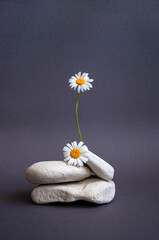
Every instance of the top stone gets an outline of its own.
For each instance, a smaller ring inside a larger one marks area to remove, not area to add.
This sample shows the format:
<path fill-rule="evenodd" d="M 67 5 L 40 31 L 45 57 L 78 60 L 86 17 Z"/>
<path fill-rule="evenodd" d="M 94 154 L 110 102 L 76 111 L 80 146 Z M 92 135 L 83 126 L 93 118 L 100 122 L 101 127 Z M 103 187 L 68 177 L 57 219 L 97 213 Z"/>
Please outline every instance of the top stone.
<path fill-rule="evenodd" d="M 42 162 L 38 162 L 32 165 L 26 169 L 25 176 L 28 181 L 35 184 L 45 184 L 58 183 L 65 182 L 80 181 L 91 176 L 91 172 L 89 168 L 85 166 L 80 168 L 79 168 L 75 166 L 69 166 L 63 161 L 46 161 Z"/>
<path fill-rule="evenodd" d="M 114 175 L 114 168 L 109 164 L 98 156 L 93 153 L 90 151 L 89 150 L 87 154 L 88 160 L 88 162 L 86 163 L 90 169 L 91 169 L 93 173 L 94 172 L 95 175 L 104 180 L 109 181 L 113 179 Z"/>

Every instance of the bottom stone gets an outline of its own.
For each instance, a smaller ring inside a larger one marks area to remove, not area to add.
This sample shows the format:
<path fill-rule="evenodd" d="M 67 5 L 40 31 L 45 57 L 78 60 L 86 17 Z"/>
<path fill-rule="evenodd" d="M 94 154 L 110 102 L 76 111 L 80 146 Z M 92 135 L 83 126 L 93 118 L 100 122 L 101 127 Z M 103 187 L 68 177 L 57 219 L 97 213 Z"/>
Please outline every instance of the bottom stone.
<path fill-rule="evenodd" d="M 45 204 L 55 202 L 73 202 L 79 200 L 83 200 L 91 202 L 98 204 L 103 204 L 108 203 L 113 200 L 113 199 L 115 195 L 115 185 L 113 181 L 108 182 L 95 177 L 91 177 L 80 182 L 72 183 L 68 183 L 62 184 L 64 183 L 45 185 L 40 185 L 33 190 L 31 194 L 31 197 L 34 202 L 38 204 Z"/>

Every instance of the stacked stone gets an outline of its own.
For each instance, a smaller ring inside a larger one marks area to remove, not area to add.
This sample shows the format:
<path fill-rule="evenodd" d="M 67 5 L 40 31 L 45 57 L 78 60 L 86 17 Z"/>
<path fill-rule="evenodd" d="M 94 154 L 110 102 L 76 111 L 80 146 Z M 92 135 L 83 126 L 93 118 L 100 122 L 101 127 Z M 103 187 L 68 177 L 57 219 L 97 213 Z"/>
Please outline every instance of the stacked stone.
<path fill-rule="evenodd" d="M 104 204 L 112 201 L 115 195 L 115 185 L 112 180 L 114 175 L 114 170 L 112 166 L 102 159 L 96 155 L 89 151 L 88 152 L 88 160 L 87 165 L 79 168 L 75 166 L 71 166 L 67 165 L 64 161 L 50 161 L 38 162 L 32 165 L 26 169 L 25 176 L 28 181 L 34 184 L 41 184 L 34 188 L 31 194 L 31 197 L 34 202 L 38 204 L 45 204 L 55 202 L 73 202 L 79 200 L 83 200 L 91 202 L 98 204 Z"/>

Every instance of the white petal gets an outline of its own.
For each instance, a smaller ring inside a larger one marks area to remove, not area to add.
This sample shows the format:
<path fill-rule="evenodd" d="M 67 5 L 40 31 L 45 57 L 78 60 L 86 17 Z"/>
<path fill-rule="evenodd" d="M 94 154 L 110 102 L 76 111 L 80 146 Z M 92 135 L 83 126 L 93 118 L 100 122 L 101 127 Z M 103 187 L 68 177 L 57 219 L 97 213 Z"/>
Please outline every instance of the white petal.
<path fill-rule="evenodd" d="M 77 160 L 77 164 L 80 168 L 81 167 L 84 165 L 82 161 L 78 158 Z"/>
<path fill-rule="evenodd" d="M 77 83 L 75 82 L 71 82 L 70 81 L 69 86 L 74 85 Z"/>
<path fill-rule="evenodd" d="M 83 151 L 85 152 L 82 152 L 80 156 L 83 156 L 89 159 L 89 154 L 88 156 L 89 152 L 87 151 Z"/>
<path fill-rule="evenodd" d="M 75 141 L 71 143 L 72 145 L 73 150 L 74 149 L 77 148 L 77 142 Z"/>
<path fill-rule="evenodd" d="M 83 141 L 82 142 L 81 140 L 77 146 L 77 147 L 80 151 L 81 146 L 84 144 Z"/>
<path fill-rule="evenodd" d="M 76 80 L 76 77 L 74 76 L 72 76 L 71 79 Z"/>
<path fill-rule="evenodd" d="M 72 147 L 74 150 L 74 142 L 71 142 Z"/>
<path fill-rule="evenodd" d="M 80 84 L 77 89 L 78 93 L 80 93 Z"/>
<path fill-rule="evenodd" d="M 92 88 L 92 84 L 88 82 L 85 82 L 85 84 L 91 88 Z"/>
<path fill-rule="evenodd" d="M 78 160 L 74 159 L 74 164 L 72 165 L 76 166 L 77 165 L 77 161 Z"/>
<path fill-rule="evenodd" d="M 77 74 L 79 79 L 80 77 L 81 79 L 81 72 L 80 72 Z"/>
<path fill-rule="evenodd" d="M 85 91 L 90 89 L 88 85 L 85 83 Z"/>
<path fill-rule="evenodd" d="M 87 87 L 85 84 L 84 84 L 82 86 L 84 90 L 85 92 Z"/>
<path fill-rule="evenodd" d="M 84 92 L 84 89 L 82 84 L 81 87 L 81 91 Z"/>
<path fill-rule="evenodd" d="M 85 157 L 81 155 L 80 155 L 80 157 L 79 157 L 81 161 L 83 161 L 85 164 L 88 160 L 89 159 Z"/>
<path fill-rule="evenodd" d="M 63 149 L 63 151 L 70 152 L 71 151 L 70 148 L 69 149 L 66 145 Z"/>
<path fill-rule="evenodd" d="M 65 144 L 72 150 L 73 149 L 70 143 Z"/>
<path fill-rule="evenodd" d="M 68 165 L 73 165 L 74 161 L 74 159 L 72 158 L 68 161 Z"/>
<path fill-rule="evenodd" d="M 86 147 L 85 145 L 80 148 L 81 153 L 86 152 L 84 151 L 88 151 L 87 145 Z"/>
<path fill-rule="evenodd" d="M 71 143 L 73 150 L 74 148 L 74 142 Z"/>
<path fill-rule="evenodd" d="M 77 85 L 74 84 L 71 84 L 70 87 L 73 88 Z"/>
<path fill-rule="evenodd" d="M 77 142 L 75 141 L 72 143 L 74 144 L 74 148 L 77 148 Z"/>
<path fill-rule="evenodd" d="M 65 157 L 66 157 L 70 155 L 70 152 L 68 151 L 63 151 L 64 158 Z"/>
<path fill-rule="evenodd" d="M 89 86 L 86 86 L 86 92 L 88 90 L 89 91 L 90 90 Z"/>
<path fill-rule="evenodd" d="M 63 152 L 64 158 L 68 157 L 69 155 L 70 157 L 70 152 Z"/>
<path fill-rule="evenodd" d="M 78 74 L 75 74 L 76 78 L 78 79 L 79 78 Z"/>
<path fill-rule="evenodd" d="M 71 158 L 71 156 L 69 156 L 65 158 L 64 157 L 64 161 L 69 161 Z"/>
<path fill-rule="evenodd" d="M 75 86 L 76 83 L 69 83 L 69 86 Z"/>
<path fill-rule="evenodd" d="M 75 83 L 76 81 L 77 80 L 71 79 L 69 79 L 69 83 Z"/>
<path fill-rule="evenodd" d="M 82 78 L 84 79 L 86 73 L 83 73 L 81 77 Z"/>
<path fill-rule="evenodd" d="M 93 82 L 95 80 L 91 79 L 86 80 L 89 82 Z"/>
<path fill-rule="evenodd" d="M 81 166 L 78 164 L 78 158 L 76 159 L 77 163 L 76 166 L 79 167 Z"/>
<path fill-rule="evenodd" d="M 78 85 L 76 84 L 74 88 L 75 91 Z"/>
<path fill-rule="evenodd" d="M 85 79 L 88 78 L 90 77 L 88 77 L 89 73 L 85 73 Z"/>

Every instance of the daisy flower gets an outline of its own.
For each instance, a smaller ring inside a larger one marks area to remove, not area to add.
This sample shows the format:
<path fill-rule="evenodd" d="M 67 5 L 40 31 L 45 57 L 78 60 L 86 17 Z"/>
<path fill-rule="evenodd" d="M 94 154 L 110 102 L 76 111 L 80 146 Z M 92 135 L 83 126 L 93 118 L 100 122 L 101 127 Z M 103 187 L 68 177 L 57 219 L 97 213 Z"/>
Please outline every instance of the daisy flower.
<path fill-rule="evenodd" d="M 88 73 L 83 73 L 82 75 L 80 71 L 77 75 L 76 73 L 74 77 L 73 75 L 69 80 L 69 86 L 75 90 L 77 89 L 77 92 L 80 93 L 80 91 L 85 92 L 83 91 L 89 90 L 91 90 L 89 89 L 93 87 L 92 86 L 91 82 L 95 81 L 94 80 L 89 78 L 88 75 Z"/>
<path fill-rule="evenodd" d="M 88 160 L 88 158 L 84 155 L 87 153 L 88 149 L 86 145 L 81 141 L 80 141 L 78 145 L 76 141 L 75 141 L 70 144 L 69 143 L 64 146 L 63 151 L 64 157 L 64 161 L 69 163 L 67 164 L 69 165 L 73 165 L 78 167 L 82 167 Z"/>

